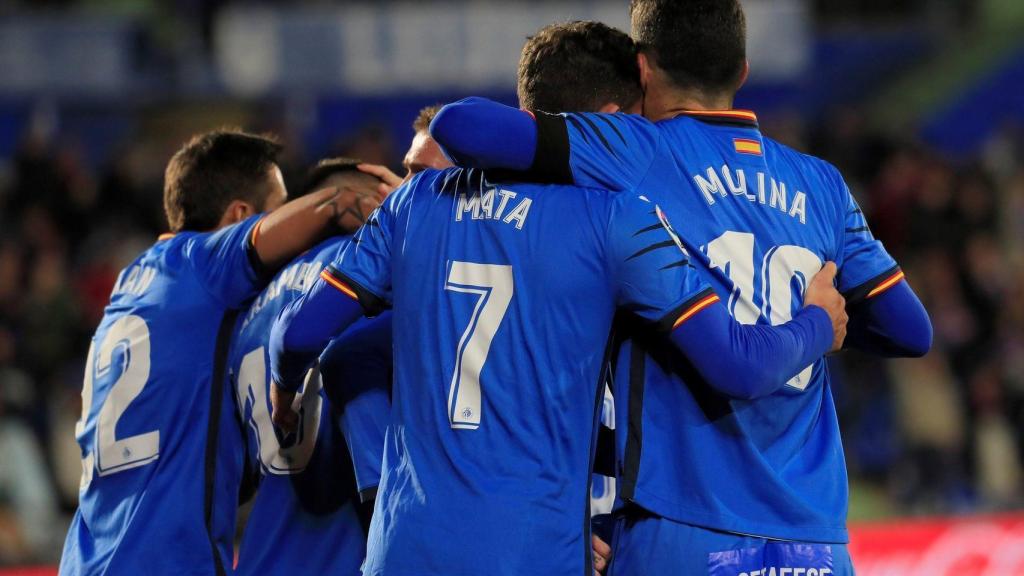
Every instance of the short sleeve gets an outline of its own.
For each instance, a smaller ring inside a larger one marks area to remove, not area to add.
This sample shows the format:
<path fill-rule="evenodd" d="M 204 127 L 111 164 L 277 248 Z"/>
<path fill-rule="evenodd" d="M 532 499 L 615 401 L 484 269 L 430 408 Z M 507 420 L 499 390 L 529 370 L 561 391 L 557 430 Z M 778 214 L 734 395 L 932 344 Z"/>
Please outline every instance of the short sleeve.
<path fill-rule="evenodd" d="M 718 301 L 718 297 L 696 267 L 663 212 L 656 205 L 641 197 L 626 193 L 616 197 L 608 226 L 608 251 L 617 291 L 617 305 L 654 324 L 659 330 L 670 331 L 702 309 Z"/>
<path fill-rule="evenodd" d="M 256 215 L 243 221 L 210 233 L 195 234 L 188 239 L 186 249 L 187 257 L 197 277 L 206 290 L 228 308 L 236 308 L 255 295 L 270 279 L 255 251 L 255 244 L 262 215 Z"/>
<path fill-rule="evenodd" d="M 322 272 L 321 277 L 333 286 L 357 299 L 368 316 L 376 316 L 390 305 L 392 271 L 391 262 L 395 215 L 400 199 L 407 191 L 410 182 L 393 192 L 383 204 L 375 210 L 334 262 Z"/>
<path fill-rule="evenodd" d="M 537 154 L 532 171 L 541 174 L 557 174 L 567 170 L 572 184 L 615 191 L 631 191 L 636 189 L 650 168 L 661 140 L 661 133 L 653 123 L 639 115 L 595 113 L 570 113 L 559 115 L 537 113 L 538 133 L 538 145 Z M 550 176 L 543 181 L 553 180 Z"/>
<path fill-rule="evenodd" d="M 873 236 L 863 213 L 846 184 L 842 183 L 842 192 L 844 200 L 844 223 L 841 264 L 838 281 L 840 291 L 850 304 L 879 294 L 903 279 L 903 274 L 893 257 L 888 253 L 882 243 Z"/>
<path fill-rule="evenodd" d="M 363 501 L 371 501 L 380 478 L 386 429 L 390 421 L 391 405 L 390 398 L 392 366 L 392 346 L 391 313 L 386 313 L 376 318 L 360 320 L 332 342 L 321 356 L 320 363 L 325 388 L 334 407 L 341 414 L 339 424 L 351 457 L 358 489 Z"/>

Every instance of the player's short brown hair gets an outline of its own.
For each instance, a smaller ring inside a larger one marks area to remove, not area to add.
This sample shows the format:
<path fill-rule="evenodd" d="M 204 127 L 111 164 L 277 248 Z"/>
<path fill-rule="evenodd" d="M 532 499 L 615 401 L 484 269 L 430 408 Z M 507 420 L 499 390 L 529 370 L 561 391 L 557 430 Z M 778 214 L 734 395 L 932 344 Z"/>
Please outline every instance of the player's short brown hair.
<path fill-rule="evenodd" d="M 577 21 L 568 23 L 548 25 L 528 39 L 522 50 L 518 68 L 518 95 L 521 108 L 555 113 L 574 111 L 595 111 L 605 104 L 615 103 L 624 108 L 633 105 L 641 96 L 641 92 L 635 47 L 628 35 L 603 23 L 588 21 Z"/>
<path fill-rule="evenodd" d="M 677 87 L 697 90 L 710 96 L 737 90 L 746 61 L 746 20 L 739 0 L 631 0 L 631 34 L 639 50 L 649 56 L 659 68 L 663 70 Z"/>
<path fill-rule="evenodd" d="M 164 196 L 164 207 L 170 230 L 176 232 L 185 230 L 206 231 L 216 228 L 229 204 L 235 200 L 245 200 L 260 209 L 264 206 L 269 189 L 265 185 L 270 167 L 275 166 L 282 147 L 273 136 L 251 134 L 235 128 L 223 128 L 195 136 L 172 157 L 165 171 Z"/>
<path fill-rule="evenodd" d="M 428 131 L 430 124 L 443 106 L 442 103 L 423 107 L 419 112 L 412 125 L 413 130 L 417 133 L 425 131 Z"/>

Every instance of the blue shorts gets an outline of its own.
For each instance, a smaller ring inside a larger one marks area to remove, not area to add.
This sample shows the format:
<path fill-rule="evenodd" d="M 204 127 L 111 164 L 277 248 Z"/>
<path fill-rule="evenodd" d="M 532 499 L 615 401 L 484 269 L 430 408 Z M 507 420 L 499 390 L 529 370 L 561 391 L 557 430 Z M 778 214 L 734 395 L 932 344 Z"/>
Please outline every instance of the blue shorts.
<path fill-rule="evenodd" d="M 773 540 L 711 530 L 665 519 L 631 507 L 616 515 L 612 541 L 613 555 L 607 576 L 853 576 L 854 572 L 846 545 Z"/>

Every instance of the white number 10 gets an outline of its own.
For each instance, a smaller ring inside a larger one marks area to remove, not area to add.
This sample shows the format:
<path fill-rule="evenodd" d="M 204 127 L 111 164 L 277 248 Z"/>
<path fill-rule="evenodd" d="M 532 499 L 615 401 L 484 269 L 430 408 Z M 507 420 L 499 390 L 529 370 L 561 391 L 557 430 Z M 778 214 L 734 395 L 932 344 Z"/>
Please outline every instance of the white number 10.
<path fill-rule="evenodd" d="M 456 361 L 450 385 L 448 400 L 448 414 L 451 427 L 457 429 L 476 429 L 480 426 L 481 406 L 481 395 L 480 374 L 486 361 L 493 338 L 506 312 L 514 292 L 512 267 L 507 265 L 494 265 L 452 261 L 444 290 L 476 295 L 478 298 L 467 327 L 460 339 L 456 353 Z"/>
<path fill-rule="evenodd" d="M 800 300 L 811 277 L 822 268 L 822 260 L 807 248 L 793 245 L 774 246 L 766 252 L 760 268 L 761 282 L 761 298 L 755 298 L 755 279 L 757 271 L 754 260 L 755 239 L 753 234 L 733 231 L 728 231 L 706 245 L 711 267 L 718 268 L 728 276 L 734 287 L 728 303 L 728 309 L 738 323 L 753 324 L 763 315 L 773 325 L 782 324 L 792 319 L 793 307 L 793 293 L 791 286 L 793 278 L 798 280 Z M 790 386 L 803 391 L 809 383 L 813 365 L 806 368 L 786 383 Z"/>

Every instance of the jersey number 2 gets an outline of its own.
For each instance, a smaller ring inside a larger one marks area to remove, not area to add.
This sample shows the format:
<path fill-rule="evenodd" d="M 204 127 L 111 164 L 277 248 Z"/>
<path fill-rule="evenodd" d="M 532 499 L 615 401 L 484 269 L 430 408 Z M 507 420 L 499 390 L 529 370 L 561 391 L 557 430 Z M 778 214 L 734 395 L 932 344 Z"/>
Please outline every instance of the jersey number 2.
<path fill-rule="evenodd" d="M 481 393 L 480 375 L 487 358 L 493 338 L 506 312 L 514 292 L 512 266 L 452 261 L 444 290 L 475 295 L 477 300 L 468 325 L 460 339 L 456 353 L 456 360 L 448 395 L 448 415 L 451 427 L 455 429 L 477 429 L 480 424 L 482 398 Z"/>
<path fill-rule="evenodd" d="M 753 324 L 763 315 L 773 325 L 782 324 L 792 319 L 794 303 L 792 283 L 795 278 L 798 283 L 800 301 L 811 277 L 821 269 L 822 263 L 818 256 L 806 248 L 794 245 L 775 246 L 766 251 L 760 270 L 756 270 L 754 261 L 755 239 L 752 233 L 728 231 L 706 245 L 711 267 L 719 268 L 732 282 L 733 290 L 728 303 L 728 309 L 738 323 Z M 788 381 L 787 385 L 803 391 L 810 381 L 813 365 L 805 368 L 799 374 Z M 760 275 L 761 294 L 756 296 L 754 283 Z"/>
<path fill-rule="evenodd" d="M 76 436 L 81 438 L 92 407 L 94 380 L 110 377 L 115 352 L 121 350 L 120 374 L 102 401 L 96 424 L 93 450 L 83 458 L 82 488 L 91 482 L 95 457 L 95 468 L 101 476 L 134 468 L 150 463 L 159 457 L 160 431 L 155 430 L 119 439 L 116 433 L 118 422 L 132 402 L 142 393 L 150 374 L 150 334 L 147 324 L 140 316 L 127 315 L 112 323 L 97 350 L 90 346 L 82 392 L 82 416 L 76 427 Z"/>

